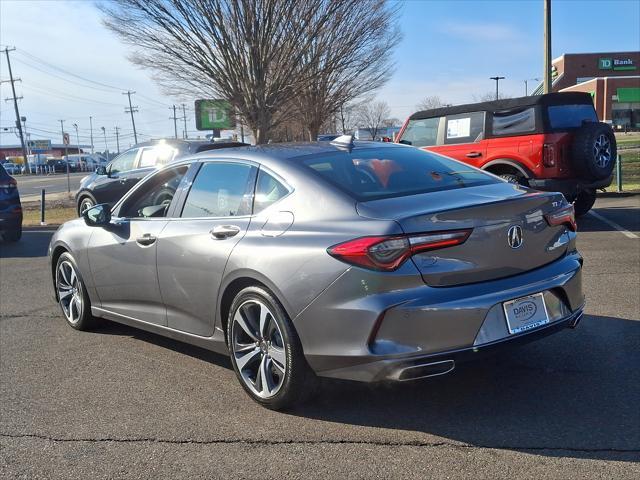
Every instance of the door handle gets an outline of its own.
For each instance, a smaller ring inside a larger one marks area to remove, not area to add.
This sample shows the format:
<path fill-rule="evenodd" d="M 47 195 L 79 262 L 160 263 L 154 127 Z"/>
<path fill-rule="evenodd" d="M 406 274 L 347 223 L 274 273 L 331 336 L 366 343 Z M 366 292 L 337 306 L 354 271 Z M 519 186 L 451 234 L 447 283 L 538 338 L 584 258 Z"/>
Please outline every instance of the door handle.
<path fill-rule="evenodd" d="M 216 239 L 224 239 L 232 237 L 236 235 L 240 232 L 240 227 L 233 225 L 220 225 L 222 226 L 217 226 L 212 229 L 209 233 Z"/>
<path fill-rule="evenodd" d="M 157 239 L 158 238 L 148 233 L 145 233 L 142 237 L 138 237 L 135 242 L 142 246 L 149 246 L 156 242 Z"/>
<path fill-rule="evenodd" d="M 470 152 L 466 154 L 466 157 L 471 158 L 477 158 L 482 156 L 482 153 L 480 152 Z"/>

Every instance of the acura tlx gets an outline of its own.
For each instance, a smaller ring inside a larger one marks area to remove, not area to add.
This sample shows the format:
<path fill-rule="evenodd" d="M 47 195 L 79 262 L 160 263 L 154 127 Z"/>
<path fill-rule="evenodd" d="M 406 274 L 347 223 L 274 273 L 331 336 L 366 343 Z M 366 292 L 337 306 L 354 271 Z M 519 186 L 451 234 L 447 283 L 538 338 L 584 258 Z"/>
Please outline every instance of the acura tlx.
<path fill-rule="evenodd" d="M 229 355 L 240 383 L 251 398 L 271 409 L 287 408 L 311 396 L 317 376 L 371 382 L 412 380 L 451 372 L 459 362 L 480 357 L 479 352 L 531 340 L 578 324 L 584 305 L 581 281 L 582 258 L 576 249 L 576 226 L 572 206 L 558 193 L 534 191 L 437 154 L 401 145 L 354 141 L 348 136 L 329 142 L 259 146 L 209 151 L 171 163 L 147 176 L 112 207 L 98 204 L 64 225 L 53 236 L 49 250 L 55 295 L 67 323 L 77 330 L 91 329 L 100 318 L 123 323 Z"/>

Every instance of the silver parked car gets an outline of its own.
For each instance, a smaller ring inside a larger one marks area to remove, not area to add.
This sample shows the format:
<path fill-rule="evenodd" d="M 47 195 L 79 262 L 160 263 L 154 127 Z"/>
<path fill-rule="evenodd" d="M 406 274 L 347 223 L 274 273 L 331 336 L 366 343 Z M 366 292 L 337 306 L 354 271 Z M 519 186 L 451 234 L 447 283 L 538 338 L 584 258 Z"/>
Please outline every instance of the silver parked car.
<path fill-rule="evenodd" d="M 581 284 L 582 258 L 576 250 L 574 211 L 561 194 L 530 190 L 437 154 L 402 145 L 358 142 L 342 137 L 331 142 L 244 147 L 202 153 L 152 172 L 113 207 L 98 205 L 63 226 L 52 237 L 49 253 L 56 298 L 70 327 L 89 329 L 98 317 L 130 325 L 229 355 L 240 382 L 251 398 L 270 408 L 286 408 L 310 395 L 316 376 L 365 381 L 406 381 L 450 372 L 460 362 L 502 345 L 526 341 L 578 324 L 585 304 Z"/>

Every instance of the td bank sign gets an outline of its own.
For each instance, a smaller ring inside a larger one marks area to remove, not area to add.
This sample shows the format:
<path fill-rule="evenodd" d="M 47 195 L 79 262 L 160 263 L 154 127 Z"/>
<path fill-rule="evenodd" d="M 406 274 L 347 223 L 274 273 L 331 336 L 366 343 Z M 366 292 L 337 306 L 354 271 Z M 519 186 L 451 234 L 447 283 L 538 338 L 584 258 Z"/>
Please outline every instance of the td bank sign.
<path fill-rule="evenodd" d="M 632 70 L 636 70 L 636 66 L 631 58 L 620 59 L 612 58 L 599 58 L 598 62 L 598 66 L 600 70 L 612 70 L 619 71 Z"/>

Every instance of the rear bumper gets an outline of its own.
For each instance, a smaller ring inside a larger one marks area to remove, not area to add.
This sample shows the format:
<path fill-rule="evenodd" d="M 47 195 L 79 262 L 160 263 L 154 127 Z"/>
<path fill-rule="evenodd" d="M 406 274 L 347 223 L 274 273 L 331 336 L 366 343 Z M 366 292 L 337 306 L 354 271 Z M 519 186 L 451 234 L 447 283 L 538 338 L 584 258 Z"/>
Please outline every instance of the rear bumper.
<path fill-rule="evenodd" d="M 608 178 L 600 180 L 594 181 L 578 179 L 529 179 L 528 183 L 531 188 L 544 191 L 554 191 L 561 192 L 568 199 L 574 199 L 580 191 L 587 190 L 594 190 L 608 187 L 613 182 L 613 172 Z"/>
<path fill-rule="evenodd" d="M 467 285 L 434 288 L 423 284 L 415 289 L 403 284 L 410 277 L 393 279 L 387 283 L 360 269 L 352 269 L 340 278 L 294 320 L 309 364 L 319 376 L 369 382 L 390 380 L 399 381 L 446 373 L 454 368 L 456 363 L 479 358 L 481 353 L 539 338 L 576 324 L 581 316 L 584 303 L 581 276 L 582 258 L 575 251 L 552 263 L 529 272 L 506 278 Z M 549 315 L 549 324 L 519 334 L 509 334 L 502 306 L 502 302 L 543 291 Z"/>
<path fill-rule="evenodd" d="M 17 230 L 21 228 L 23 217 L 22 212 L 18 213 L 0 213 L 0 232 Z"/>

